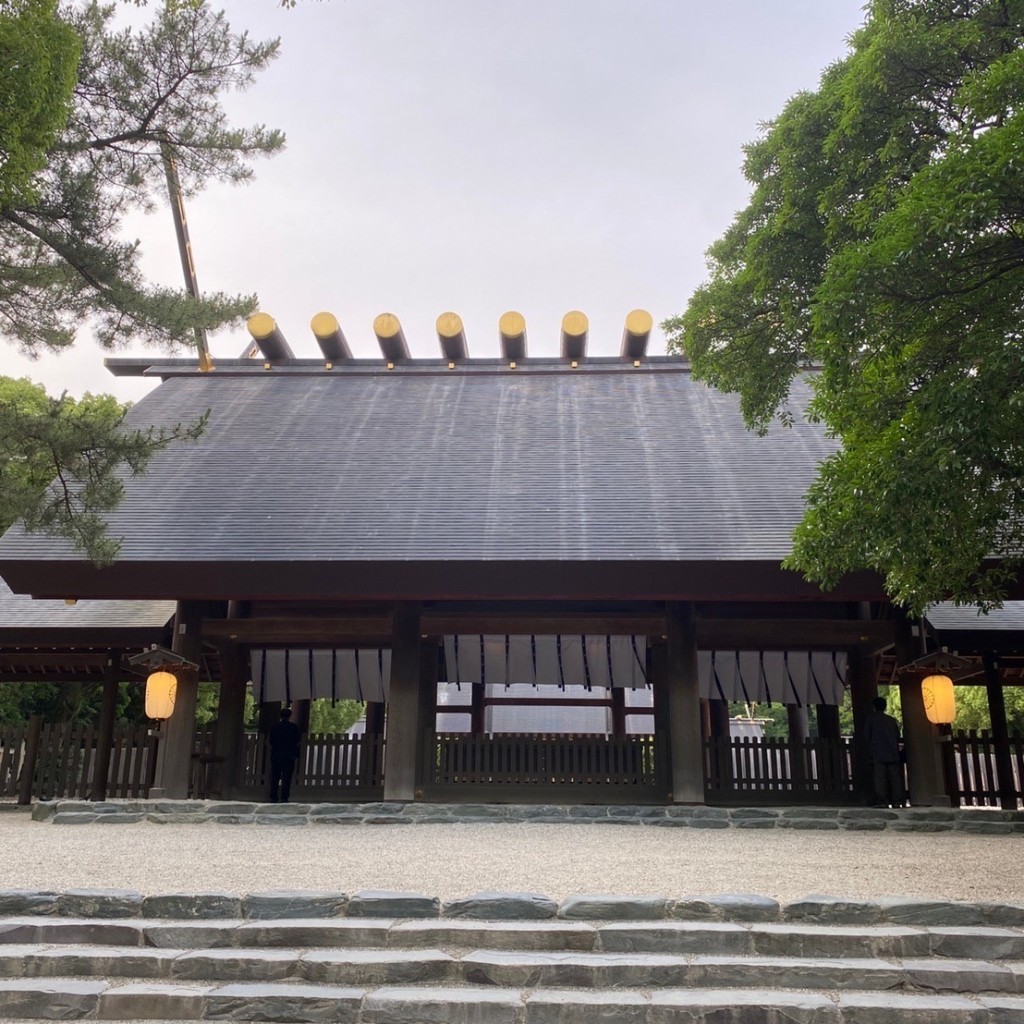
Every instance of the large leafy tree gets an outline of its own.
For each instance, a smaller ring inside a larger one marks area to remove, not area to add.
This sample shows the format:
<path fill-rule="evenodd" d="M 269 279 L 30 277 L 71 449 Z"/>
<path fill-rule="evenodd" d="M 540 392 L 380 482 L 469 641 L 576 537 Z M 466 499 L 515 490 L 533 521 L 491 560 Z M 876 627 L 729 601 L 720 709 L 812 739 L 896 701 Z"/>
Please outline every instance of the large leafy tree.
<path fill-rule="evenodd" d="M 709 251 L 710 280 L 692 296 L 685 313 L 666 322 L 672 345 L 692 358 L 695 375 L 721 388 L 738 392 L 749 427 L 762 430 L 777 414 L 786 417 L 790 381 L 813 364 L 819 367 L 809 414 L 837 437 L 841 448 L 822 466 L 787 564 L 828 588 L 848 571 L 867 568 L 883 573 L 890 596 L 916 611 L 934 599 L 997 602 L 1020 566 L 1024 539 L 1024 8 L 1023 0 L 873 0 L 846 57 L 823 72 L 818 91 L 797 95 L 746 151 L 745 173 L 753 187 L 750 203 Z"/>
<path fill-rule="evenodd" d="M 232 31 L 222 15 L 200 2 L 162 4 L 146 27 L 137 31 L 117 28 L 115 8 L 88 1 L 56 8 L 51 0 L 14 0 L 0 5 L 0 251 L 0 334 L 30 354 L 67 347 L 84 325 L 108 348 L 134 339 L 171 348 L 194 343 L 195 328 L 214 329 L 245 316 L 255 306 L 255 297 L 213 294 L 196 301 L 184 291 L 151 284 L 140 270 L 138 244 L 123 235 L 123 219 L 131 210 L 148 209 L 166 196 L 165 154 L 172 154 L 186 195 L 213 181 L 245 182 L 251 175 L 250 158 L 279 150 L 284 137 L 261 126 L 240 129 L 230 125 L 220 100 L 227 91 L 246 88 L 277 53 L 277 42 L 255 42 Z M 118 542 L 104 535 L 103 516 L 120 499 L 119 469 L 141 472 L 154 451 L 174 440 L 197 436 L 202 423 L 153 432 L 123 429 L 124 407 L 107 398 L 57 399 L 18 382 L 0 389 L 0 528 L 21 516 L 29 527 L 71 537 L 92 557 L 102 562 L 115 554 Z"/>
<path fill-rule="evenodd" d="M 7 0 L 0 4 L 0 207 L 33 198 L 32 179 L 46 164 L 48 151 L 67 120 L 80 45 L 74 29 L 56 16 L 57 0 Z"/>

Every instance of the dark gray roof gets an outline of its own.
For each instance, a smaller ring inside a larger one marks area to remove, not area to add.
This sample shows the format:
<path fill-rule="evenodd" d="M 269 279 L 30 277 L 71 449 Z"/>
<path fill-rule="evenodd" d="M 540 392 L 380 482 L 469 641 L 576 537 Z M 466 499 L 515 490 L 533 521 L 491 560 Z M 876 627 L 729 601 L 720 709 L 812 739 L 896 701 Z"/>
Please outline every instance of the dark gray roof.
<path fill-rule="evenodd" d="M 817 465 L 835 448 L 817 425 L 774 426 L 763 439 L 745 430 L 736 399 L 695 382 L 677 359 L 634 366 L 540 367 L 467 372 L 412 365 L 388 371 L 378 362 L 372 372 L 305 367 L 173 375 L 133 409 L 132 422 L 167 425 L 211 412 L 209 430 L 198 444 L 177 446 L 155 457 L 146 475 L 127 481 L 126 499 L 110 519 L 111 534 L 124 538 L 120 561 L 189 561 L 614 560 L 778 560 L 785 556 Z M 77 559 L 70 544 L 12 529 L 0 543 L 0 562 Z M 799 409 L 808 401 L 808 384 L 797 380 L 792 398 Z"/>
<path fill-rule="evenodd" d="M 143 633 L 151 633 L 153 642 L 159 641 L 161 633 L 175 613 L 175 601 L 111 601 L 83 600 L 69 606 L 62 600 L 34 600 L 29 596 L 12 593 L 8 586 L 0 579 L 0 641 L 7 643 L 25 643 L 48 642 L 64 635 L 70 640 L 77 636 L 89 636 L 101 644 L 107 632 L 114 639 L 131 636 L 144 641 Z"/>
<path fill-rule="evenodd" d="M 1024 631 L 1024 601 L 1008 601 L 1000 608 L 983 614 L 976 605 L 956 605 L 952 603 L 942 603 L 932 606 L 927 612 L 927 618 L 934 628 L 940 631 Z"/>

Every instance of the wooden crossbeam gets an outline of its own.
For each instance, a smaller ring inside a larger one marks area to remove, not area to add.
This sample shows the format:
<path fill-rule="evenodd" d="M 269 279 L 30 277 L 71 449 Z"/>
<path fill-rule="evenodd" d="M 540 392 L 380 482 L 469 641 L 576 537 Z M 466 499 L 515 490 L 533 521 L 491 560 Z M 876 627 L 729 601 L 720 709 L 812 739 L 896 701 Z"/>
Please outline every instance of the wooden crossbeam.
<path fill-rule="evenodd" d="M 891 622 L 838 619 L 703 619 L 697 620 L 697 643 L 701 650 L 840 650 L 858 648 L 869 653 L 884 649 L 894 641 Z M 420 620 L 420 633 L 428 637 L 455 634 L 526 635 L 643 635 L 658 641 L 668 632 L 663 613 L 565 614 L 460 613 L 455 614 L 425 612 Z M 281 616 L 246 619 L 204 619 L 203 638 L 212 642 L 229 641 L 249 646 L 353 645 L 389 646 L 391 635 L 391 615 L 379 615 L 293 618 Z"/>

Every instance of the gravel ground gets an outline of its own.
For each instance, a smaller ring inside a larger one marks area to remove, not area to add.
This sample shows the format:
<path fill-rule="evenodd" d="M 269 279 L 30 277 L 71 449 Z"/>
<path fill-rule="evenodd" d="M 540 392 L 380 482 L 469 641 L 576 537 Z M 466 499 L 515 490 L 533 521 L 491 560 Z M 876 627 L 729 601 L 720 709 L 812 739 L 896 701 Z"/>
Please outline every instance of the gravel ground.
<path fill-rule="evenodd" d="M 159 825 L 154 823 L 61 826 L 32 822 L 20 814 L 0 817 L 0 889 L 128 888 L 145 893 L 215 890 L 242 892 L 286 888 L 355 892 L 361 889 L 410 890 L 450 899 L 483 890 L 534 891 L 559 899 L 571 894 L 611 893 L 677 896 L 717 893 L 757 893 L 785 901 L 816 893 L 865 898 L 884 895 L 1024 902 L 1024 835 L 982 836 L 959 834 L 758 831 L 519 823 L 283 827 L 258 825 Z"/>

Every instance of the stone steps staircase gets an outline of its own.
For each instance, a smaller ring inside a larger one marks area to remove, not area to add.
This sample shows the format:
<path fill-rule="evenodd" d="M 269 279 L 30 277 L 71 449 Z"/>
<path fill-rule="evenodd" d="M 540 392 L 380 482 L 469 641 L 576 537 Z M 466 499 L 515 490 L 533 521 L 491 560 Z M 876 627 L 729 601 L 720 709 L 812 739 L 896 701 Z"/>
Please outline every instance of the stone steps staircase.
<path fill-rule="evenodd" d="M 599 1021 L 651 1024 L 703 1021 L 715 1024 L 846 1024 L 1022 1024 L 1024 1020 L 1024 906 L 903 900 L 853 901 L 813 897 L 783 906 L 760 897 L 728 896 L 673 901 L 639 897 L 572 897 L 559 903 L 538 895 L 485 893 L 448 903 L 416 894 L 365 892 L 354 895 L 279 892 L 240 897 L 225 893 L 144 897 L 136 893 L 79 891 L 63 893 L 0 892 L 0 1018 L 7 1020 L 69 1019 L 142 1020 L 329 1021 L 356 1024 L 560 1024 Z"/>

